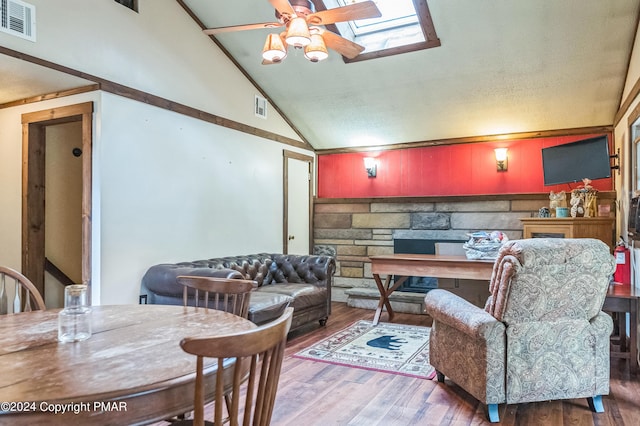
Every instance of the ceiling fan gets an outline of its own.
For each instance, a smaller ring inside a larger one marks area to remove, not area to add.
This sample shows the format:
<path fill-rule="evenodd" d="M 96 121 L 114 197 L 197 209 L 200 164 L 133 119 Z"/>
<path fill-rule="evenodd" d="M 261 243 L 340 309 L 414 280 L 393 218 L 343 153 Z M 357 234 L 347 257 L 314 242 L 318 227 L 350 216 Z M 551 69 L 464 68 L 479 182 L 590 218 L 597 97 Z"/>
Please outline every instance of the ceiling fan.
<path fill-rule="evenodd" d="M 285 31 L 279 34 L 268 34 L 263 51 L 263 65 L 280 63 L 287 55 L 287 45 L 304 49 L 306 58 L 313 62 L 317 62 L 328 57 L 327 47 L 331 48 L 347 58 L 353 59 L 363 51 L 364 47 L 355 43 L 321 27 L 332 23 L 380 17 L 381 13 L 373 1 L 366 1 L 317 12 L 311 0 L 268 0 L 275 9 L 276 22 L 248 24 L 205 29 L 204 34 L 213 35 L 229 32 L 258 29 L 285 27 Z"/>

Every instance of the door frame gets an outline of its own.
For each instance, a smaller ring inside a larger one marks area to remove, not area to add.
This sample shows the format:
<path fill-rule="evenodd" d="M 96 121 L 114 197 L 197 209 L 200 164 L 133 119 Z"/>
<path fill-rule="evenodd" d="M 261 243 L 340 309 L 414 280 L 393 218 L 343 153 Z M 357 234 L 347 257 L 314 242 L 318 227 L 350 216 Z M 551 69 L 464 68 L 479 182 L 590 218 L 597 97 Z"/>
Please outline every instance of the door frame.
<path fill-rule="evenodd" d="M 44 297 L 45 217 L 45 130 L 46 126 L 82 121 L 82 246 L 82 283 L 91 286 L 91 250 L 92 162 L 92 137 L 93 101 L 22 114 L 22 273 L 29 278 Z"/>
<path fill-rule="evenodd" d="M 288 223 L 288 210 L 289 200 L 288 181 L 289 177 L 288 164 L 289 159 L 299 160 L 308 163 L 308 172 L 309 198 L 308 202 L 309 212 L 309 254 L 312 254 L 313 240 L 313 181 L 312 176 L 314 157 L 287 150 L 283 150 L 283 254 L 288 254 L 288 238 L 289 234 Z"/>

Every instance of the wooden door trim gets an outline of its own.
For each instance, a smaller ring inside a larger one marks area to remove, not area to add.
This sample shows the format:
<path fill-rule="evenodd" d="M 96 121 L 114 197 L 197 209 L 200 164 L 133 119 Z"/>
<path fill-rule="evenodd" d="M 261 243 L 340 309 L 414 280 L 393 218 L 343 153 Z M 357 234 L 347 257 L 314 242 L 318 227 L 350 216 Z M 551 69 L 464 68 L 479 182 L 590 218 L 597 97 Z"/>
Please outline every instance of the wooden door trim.
<path fill-rule="evenodd" d="M 312 254 L 313 240 L 313 223 L 312 219 L 313 211 L 313 187 L 312 170 L 314 159 L 314 157 L 287 150 L 283 150 L 283 253 L 288 255 L 288 203 L 289 205 L 288 177 L 289 173 L 288 168 L 288 159 L 295 159 L 309 163 L 308 167 L 309 177 L 309 198 L 308 202 L 309 206 L 309 253 Z"/>
<path fill-rule="evenodd" d="M 34 262 L 34 256 L 44 256 L 44 160 L 45 126 L 80 121 L 82 122 L 82 183 L 82 283 L 91 285 L 91 247 L 92 151 L 92 129 L 93 101 L 77 104 L 22 114 L 22 143 L 23 147 L 22 170 L 22 273 L 29 278 L 44 296 L 44 262 Z"/>

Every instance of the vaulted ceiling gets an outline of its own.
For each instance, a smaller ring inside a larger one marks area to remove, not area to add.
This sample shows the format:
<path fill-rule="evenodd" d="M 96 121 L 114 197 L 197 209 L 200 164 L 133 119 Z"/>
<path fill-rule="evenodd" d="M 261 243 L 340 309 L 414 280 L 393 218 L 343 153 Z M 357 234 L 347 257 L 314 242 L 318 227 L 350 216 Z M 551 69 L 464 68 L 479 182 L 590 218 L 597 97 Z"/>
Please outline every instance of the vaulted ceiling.
<path fill-rule="evenodd" d="M 261 51 L 269 29 L 220 34 L 215 37 L 316 149 L 326 149 L 404 143 L 487 135 L 610 125 L 619 106 L 638 18 L 638 2 L 626 0 L 517 1 L 487 0 L 428 0 L 428 5 L 441 46 L 400 55 L 346 64 L 338 54 L 330 51 L 329 59 L 315 64 L 305 60 L 301 52 L 290 53 L 282 64 L 261 66 Z M 207 28 L 274 20 L 274 10 L 267 0 L 236 1 L 220 0 L 182 0 Z"/>
<path fill-rule="evenodd" d="M 261 66 L 261 51 L 269 29 L 228 33 L 215 36 L 220 44 L 307 141 L 319 151 L 517 133 L 611 125 L 619 107 L 637 25 L 640 3 L 630 0 L 540 0 L 536 1 L 470 0 L 428 0 L 429 9 L 441 46 L 388 57 L 350 63 L 331 50 L 327 60 L 317 63 L 308 62 L 300 51 L 291 52 L 282 64 Z M 4 56 L 0 62 L 0 104 L 29 96 L 88 85 L 92 82 L 36 65 L 24 67 L 24 61 Z M 274 20 L 274 11 L 268 0 L 175 0 L 195 15 L 194 26 L 216 27 Z M 212 41 L 212 52 L 217 48 Z"/>

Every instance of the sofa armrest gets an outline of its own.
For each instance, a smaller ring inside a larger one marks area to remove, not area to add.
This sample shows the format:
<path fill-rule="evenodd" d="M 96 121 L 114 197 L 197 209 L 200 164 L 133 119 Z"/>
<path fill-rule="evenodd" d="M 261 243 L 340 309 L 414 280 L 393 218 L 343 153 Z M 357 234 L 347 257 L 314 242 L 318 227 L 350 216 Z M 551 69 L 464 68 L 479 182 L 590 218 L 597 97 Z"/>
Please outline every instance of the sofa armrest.
<path fill-rule="evenodd" d="M 434 321 L 440 321 L 474 339 L 480 339 L 485 340 L 490 336 L 495 334 L 496 329 L 504 330 L 506 326 L 484 310 L 456 295 L 445 290 L 439 289 L 435 289 L 428 292 L 425 298 L 425 305 L 427 313 L 432 317 Z"/>
<path fill-rule="evenodd" d="M 336 269 L 336 264 L 335 260 L 332 256 L 320 255 L 302 255 L 280 254 L 274 254 L 272 263 L 270 267 L 270 276 L 273 281 L 263 284 L 282 283 L 306 283 L 321 287 L 330 288 L 332 279 Z"/>

